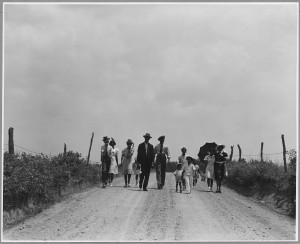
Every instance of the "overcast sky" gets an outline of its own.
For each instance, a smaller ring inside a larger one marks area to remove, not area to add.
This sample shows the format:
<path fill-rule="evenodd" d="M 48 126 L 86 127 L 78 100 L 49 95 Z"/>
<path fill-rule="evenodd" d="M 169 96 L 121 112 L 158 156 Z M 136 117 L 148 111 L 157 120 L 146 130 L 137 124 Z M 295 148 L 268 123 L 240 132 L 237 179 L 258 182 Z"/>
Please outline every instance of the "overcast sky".
<path fill-rule="evenodd" d="M 196 157 L 200 147 L 206 142 L 224 143 L 228 153 L 234 144 L 234 155 L 238 155 L 237 143 L 241 146 L 244 155 L 258 155 L 263 141 L 265 154 L 282 152 L 281 134 L 285 135 L 287 150 L 296 148 L 297 138 L 297 71 L 298 4 L 259 4 L 255 3 L 247 4 L 121 4 L 114 4 L 4 4 L 4 144 L 8 143 L 8 127 L 14 127 L 14 144 L 34 151 L 54 155 L 63 152 L 63 144 L 67 143 L 67 149 L 79 152 L 83 157 L 87 156 L 92 132 L 95 133 L 91 156 L 91 161 L 99 161 L 103 136 L 114 137 L 119 149 L 125 148 L 127 139 L 131 138 L 136 146 L 143 141 L 143 135 L 148 132 L 152 135 L 151 143 L 157 145 L 159 135 L 166 135 L 165 144 L 170 148 L 171 160 L 177 160 L 183 146 L 187 147 L 187 153 Z M 276 155 L 275 160 L 282 161 L 282 155 Z"/>

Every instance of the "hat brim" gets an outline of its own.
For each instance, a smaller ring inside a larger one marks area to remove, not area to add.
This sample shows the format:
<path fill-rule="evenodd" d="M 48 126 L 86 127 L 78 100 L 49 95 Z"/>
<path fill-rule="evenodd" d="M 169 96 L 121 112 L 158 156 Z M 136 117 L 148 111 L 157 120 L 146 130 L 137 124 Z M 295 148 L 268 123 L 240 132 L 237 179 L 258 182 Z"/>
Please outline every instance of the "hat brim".
<path fill-rule="evenodd" d="M 185 158 L 188 160 L 190 159 L 191 161 L 195 161 L 195 159 L 189 156 Z"/>
<path fill-rule="evenodd" d="M 142 137 L 147 138 L 153 138 L 151 136 L 145 135 Z"/>
<path fill-rule="evenodd" d="M 218 145 L 218 147 L 217 145 L 215 149 L 217 150 L 222 148 L 223 150 L 225 147 L 225 145 Z"/>

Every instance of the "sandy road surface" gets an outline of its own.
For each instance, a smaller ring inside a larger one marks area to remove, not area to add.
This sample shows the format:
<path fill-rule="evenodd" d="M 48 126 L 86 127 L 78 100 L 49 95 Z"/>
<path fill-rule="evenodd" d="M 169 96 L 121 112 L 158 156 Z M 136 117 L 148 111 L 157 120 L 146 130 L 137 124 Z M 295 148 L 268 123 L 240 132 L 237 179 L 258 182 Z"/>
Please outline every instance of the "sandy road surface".
<path fill-rule="evenodd" d="M 81 193 L 76 194 L 46 210 L 34 217 L 4 232 L 3 241 L 16 240 L 63 240 L 78 241 L 82 240 L 93 241 L 192 241 L 265 240 L 296 240 L 296 230 L 295 221 L 289 218 L 273 212 L 265 207 L 261 206 L 225 187 L 222 193 L 206 192 L 206 186 L 205 182 L 199 182 L 191 194 L 179 193 L 175 192 L 174 176 L 168 172 L 166 176 L 166 187 L 162 190 L 157 190 L 155 186 L 155 174 L 151 173 L 148 192 L 142 191 L 134 187 L 124 189 L 123 178 L 116 179 L 114 186 L 106 189 L 96 187 Z"/>

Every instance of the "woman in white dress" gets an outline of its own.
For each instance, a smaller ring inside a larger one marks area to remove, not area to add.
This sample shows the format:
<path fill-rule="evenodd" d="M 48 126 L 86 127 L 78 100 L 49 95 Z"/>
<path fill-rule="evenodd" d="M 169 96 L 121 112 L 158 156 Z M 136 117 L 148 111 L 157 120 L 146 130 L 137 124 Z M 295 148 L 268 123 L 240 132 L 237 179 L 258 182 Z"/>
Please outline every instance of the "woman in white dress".
<path fill-rule="evenodd" d="M 208 154 L 209 155 L 205 156 L 204 161 L 208 162 L 206 164 L 205 176 L 207 179 L 208 191 L 210 192 L 212 191 L 213 181 L 215 177 L 214 171 L 214 167 L 215 157 L 213 154 L 213 152 L 208 152 Z"/>
<path fill-rule="evenodd" d="M 125 148 L 122 152 L 121 160 L 122 166 L 122 172 L 124 176 L 125 183 L 124 187 L 128 187 L 132 186 L 130 184 L 131 175 L 135 172 L 133 172 L 133 156 L 134 150 L 133 148 L 134 144 L 131 139 L 128 139 L 126 143 L 127 143 L 127 148 Z"/>
<path fill-rule="evenodd" d="M 118 155 L 119 149 L 117 148 L 115 148 L 116 143 L 114 139 L 112 138 L 109 144 L 111 147 L 112 145 L 111 158 L 111 163 L 109 171 L 109 182 L 110 186 L 112 186 L 114 175 L 118 174 Z"/>

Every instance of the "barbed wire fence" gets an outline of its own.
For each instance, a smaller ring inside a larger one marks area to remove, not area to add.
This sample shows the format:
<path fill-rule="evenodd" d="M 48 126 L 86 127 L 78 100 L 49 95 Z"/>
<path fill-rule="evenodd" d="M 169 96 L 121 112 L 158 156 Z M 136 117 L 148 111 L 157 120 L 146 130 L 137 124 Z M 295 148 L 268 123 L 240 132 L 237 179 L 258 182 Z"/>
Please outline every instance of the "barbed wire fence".
<path fill-rule="evenodd" d="M 25 152 L 36 155 L 46 156 L 50 158 L 50 159 L 55 155 L 38 152 L 32 150 L 18 145 L 14 144 L 15 148 L 15 152 L 21 154 L 24 152 Z M 252 154 L 248 155 L 242 155 L 244 159 L 246 156 L 248 159 L 259 160 L 260 160 L 261 155 L 259 154 Z M 268 160 L 268 156 L 281 155 L 284 153 L 282 152 L 279 152 L 275 153 L 267 153 L 263 155 L 265 160 L 267 161 Z M 3 152 L 8 151 L 8 144 L 4 144 Z M 96 164 L 100 162 L 90 160 L 90 162 Z M 232 158 L 239 158 L 239 155 L 233 155 Z"/>
<path fill-rule="evenodd" d="M 281 152 L 267 153 L 263 153 L 263 148 L 264 142 L 261 142 L 261 149 L 260 154 L 244 155 L 243 156 L 243 160 L 246 157 L 251 160 L 251 159 L 263 161 L 268 161 L 268 157 L 270 157 L 276 155 L 282 154 L 285 171 L 287 170 L 286 156 L 287 156 L 289 152 L 286 148 L 285 144 L 284 135 L 282 134 L 281 136 L 283 148 L 283 151 Z M 8 152 L 13 154 L 15 150 L 15 146 L 17 148 L 16 152 L 21 151 L 22 154 L 24 150 L 25 151 L 28 152 L 32 154 L 39 155 L 48 156 L 51 161 L 52 156 L 48 154 L 40 153 L 30 149 L 14 144 L 13 137 L 13 132 L 14 128 L 10 127 L 8 132 L 9 136 L 9 139 L 8 144 L 4 144 L 5 147 L 6 145 L 6 152 L 8 146 Z M 231 147 L 231 151 L 229 160 L 231 161 L 234 158 L 238 157 L 238 161 L 242 160 L 242 150 L 239 144 L 237 144 L 237 146 L 239 150 L 239 155 L 233 155 L 233 151 L 234 145 L 229 147 Z M 89 150 L 87 158 L 86 157 L 88 164 L 89 162 L 98 164 L 98 162 L 92 161 L 90 161 L 90 153 L 92 145 L 94 135 L 93 131 L 92 136 L 90 143 Z M 66 144 L 64 144 L 64 154 L 66 154 Z"/>
<path fill-rule="evenodd" d="M 46 156 L 50 158 L 50 159 L 55 156 L 55 155 L 43 153 L 40 152 L 40 153 L 29 149 L 18 145 L 14 144 L 15 149 L 15 153 L 20 154 L 25 153 L 23 152 L 27 153 L 26 152 L 29 154 L 32 154 L 36 156 L 38 155 L 42 156 Z M 4 144 L 3 150 L 3 154 L 5 152 L 8 152 L 8 148 L 9 144 Z M 90 160 L 91 163 L 95 164 L 99 164 L 99 162 Z"/>

